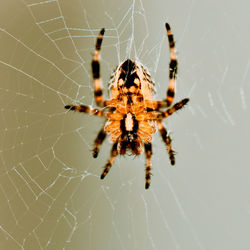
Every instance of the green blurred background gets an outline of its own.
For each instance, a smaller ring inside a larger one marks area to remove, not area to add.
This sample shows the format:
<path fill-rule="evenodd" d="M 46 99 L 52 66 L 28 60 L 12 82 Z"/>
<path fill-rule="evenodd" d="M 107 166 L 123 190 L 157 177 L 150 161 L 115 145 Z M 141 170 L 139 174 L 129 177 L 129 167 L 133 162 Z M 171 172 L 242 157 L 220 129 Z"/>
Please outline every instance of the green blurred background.
<path fill-rule="evenodd" d="M 197 250 L 247 250 L 250 246 L 249 232 L 250 218 L 250 173 L 249 169 L 250 151 L 249 87 L 250 82 L 249 23 L 250 1 L 207 1 L 188 0 L 176 1 L 123 1 L 105 0 L 101 1 L 71 0 L 42 1 L 30 0 L 0 0 L 0 101 L 0 249 L 11 250 L 21 249 L 30 250 L 40 249 L 101 250 L 153 250 Z M 144 176 L 145 156 L 136 157 L 132 156 L 118 157 L 107 177 L 101 181 L 99 177 L 110 153 L 111 143 L 106 140 L 97 159 L 92 158 L 91 151 L 95 137 L 105 121 L 100 118 L 63 110 L 66 104 L 85 104 L 95 106 L 90 64 L 97 34 L 102 27 L 106 28 L 101 55 L 101 72 L 105 89 L 105 96 L 108 97 L 108 82 L 115 66 L 127 58 L 137 59 L 148 68 L 156 85 L 156 99 L 164 98 L 168 82 L 169 49 L 164 24 L 169 21 L 175 36 L 179 67 L 175 101 L 187 97 L 191 98 L 188 107 L 169 118 L 165 123 L 173 139 L 173 147 L 177 151 L 175 168 L 170 166 L 166 149 L 157 132 L 153 141 L 153 174 L 150 190 L 144 191 Z"/>

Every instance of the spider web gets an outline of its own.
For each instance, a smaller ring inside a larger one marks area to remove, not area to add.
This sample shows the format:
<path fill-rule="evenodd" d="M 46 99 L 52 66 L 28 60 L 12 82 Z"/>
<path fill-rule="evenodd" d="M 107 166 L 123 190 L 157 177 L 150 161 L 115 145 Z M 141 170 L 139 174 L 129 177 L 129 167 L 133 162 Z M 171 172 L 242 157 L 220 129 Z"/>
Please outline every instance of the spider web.
<path fill-rule="evenodd" d="M 1 133 L 0 148 L 0 209 L 1 249 L 144 249 L 205 249 L 248 249 L 250 244 L 249 235 L 250 210 L 249 177 L 250 121 L 249 116 L 250 78 L 249 41 L 249 3 L 245 1 L 205 1 L 185 0 L 180 2 L 160 1 L 153 5 L 150 1 L 117 1 L 51 0 L 45 1 L 33 0 L 0 2 L 0 80 L 1 114 L 0 129 Z M 102 27 L 106 28 L 101 55 L 101 73 L 106 91 L 110 74 L 118 63 L 127 58 L 139 59 L 149 70 L 156 84 L 156 99 L 164 98 L 167 89 L 169 54 L 164 24 L 167 20 L 171 25 L 176 41 L 179 64 L 179 72 L 175 101 L 190 96 L 188 107 L 173 116 L 165 123 L 173 139 L 173 145 L 177 152 L 176 167 L 170 167 L 167 152 L 159 136 L 155 135 L 153 142 L 153 175 L 150 190 L 144 191 L 144 155 L 137 157 L 129 156 L 117 158 L 108 176 L 102 181 L 98 178 L 109 155 L 111 144 L 106 140 L 97 159 L 92 159 L 91 152 L 93 141 L 105 121 L 100 118 L 72 112 L 66 112 L 63 107 L 67 104 L 85 104 L 95 106 L 93 95 L 93 85 L 90 66 L 97 34 Z"/>

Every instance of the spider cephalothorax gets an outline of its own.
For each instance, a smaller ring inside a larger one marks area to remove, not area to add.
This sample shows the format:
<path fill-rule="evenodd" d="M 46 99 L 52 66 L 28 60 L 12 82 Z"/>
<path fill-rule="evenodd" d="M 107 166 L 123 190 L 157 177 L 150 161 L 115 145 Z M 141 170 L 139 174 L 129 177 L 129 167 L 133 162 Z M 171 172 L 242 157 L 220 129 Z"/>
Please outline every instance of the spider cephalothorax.
<path fill-rule="evenodd" d="M 175 164 L 174 152 L 171 145 L 171 139 L 161 121 L 183 107 L 189 100 L 187 97 L 164 111 L 160 109 L 171 106 L 174 98 L 175 80 L 177 72 L 177 60 L 174 45 L 174 40 L 169 26 L 166 22 L 166 28 L 169 42 L 171 58 L 169 66 L 169 85 L 166 99 L 159 101 L 154 100 L 154 85 L 148 72 L 140 63 L 130 59 L 126 60 L 119 65 L 111 77 L 110 86 L 110 99 L 103 101 L 102 89 L 102 85 L 100 77 L 100 71 L 99 56 L 104 33 L 104 29 L 101 30 L 97 40 L 95 54 L 92 63 L 92 70 L 95 90 L 94 92 L 97 105 L 104 108 L 103 110 L 93 109 L 87 106 L 83 105 L 78 106 L 70 105 L 65 106 L 66 109 L 75 110 L 80 112 L 91 113 L 98 116 L 104 116 L 107 120 L 105 127 L 101 129 L 95 141 L 95 145 L 93 151 L 93 156 L 97 158 L 100 147 L 105 138 L 108 133 L 113 144 L 110 158 L 104 168 L 101 178 L 103 179 L 109 171 L 117 154 L 125 155 L 129 151 L 136 156 L 143 152 L 143 144 L 145 149 L 146 159 L 146 182 L 145 186 L 146 190 L 150 186 L 152 146 L 151 143 L 152 139 L 152 135 L 158 128 L 163 140 L 167 147 L 171 164 Z"/>

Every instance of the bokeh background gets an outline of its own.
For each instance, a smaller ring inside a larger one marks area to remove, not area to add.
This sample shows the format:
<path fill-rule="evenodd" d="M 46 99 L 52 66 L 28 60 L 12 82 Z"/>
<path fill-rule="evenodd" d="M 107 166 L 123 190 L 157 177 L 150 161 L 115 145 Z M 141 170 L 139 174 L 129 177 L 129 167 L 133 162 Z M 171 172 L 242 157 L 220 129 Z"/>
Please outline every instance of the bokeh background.
<path fill-rule="evenodd" d="M 161 250 L 165 249 L 178 250 L 245 250 L 250 249 L 250 173 L 249 169 L 250 155 L 250 99 L 250 64 L 249 1 L 216 0 L 148 1 L 104 0 L 100 1 L 74 0 L 11 0 L 0 0 L 0 233 L 0 249 L 13 250 L 20 249 L 31 250 L 40 249 L 99 250 L 108 249 Z M 97 34 L 105 26 L 106 31 L 102 49 L 101 72 L 107 98 L 109 78 L 116 65 L 127 58 L 137 59 L 148 68 L 156 85 L 156 99 L 164 98 L 168 82 L 169 49 L 164 24 L 167 20 L 170 24 L 175 37 L 179 66 L 179 71 L 176 92 L 176 101 L 188 96 L 191 100 L 186 108 L 169 118 L 165 123 L 173 139 L 173 147 L 177 151 L 175 168 L 170 166 L 166 149 L 157 132 L 153 141 L 153 174 L 150 190 L 144 191 L 145 156 L 136 157 L 132 156 L 118 157 L 105 180 L 98 179 L 109 156 L 111 144 L 106 140 L 97 159 L 92 158 L 91 151 L 95 137 L 105 121 L 100 118 L 63 110 L 66 104 L 85 104 L 95 106 L 90 64 Z"/>

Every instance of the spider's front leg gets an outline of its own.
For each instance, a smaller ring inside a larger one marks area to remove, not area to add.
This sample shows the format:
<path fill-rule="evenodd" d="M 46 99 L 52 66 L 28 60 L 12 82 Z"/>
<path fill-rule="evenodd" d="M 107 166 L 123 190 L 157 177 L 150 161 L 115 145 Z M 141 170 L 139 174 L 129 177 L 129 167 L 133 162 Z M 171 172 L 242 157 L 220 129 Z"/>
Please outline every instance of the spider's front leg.
<path fill-rule="evenodd" d="M 100 148 L 102 144 L 106 137 L 106 131 L 105 133 L 104 128 L 102 128 L 99 132 L 94 142 L 93 157 L 96 158 L 97 158 Z"/>
<path fill-rule="evenodd" d="M 118 153 L 118 148 L 117 150 L 118 143 L 114 143 L 111 150 L 111 155 L 108 161 L 105 166 L 100 178 L 102 179 L 106 178 L 105 177 L 108 173 L 110 169 L 111 168 L 114 161 Z"/>
<path fill-rule="evenodd" d="M 145 147 L 146 161 L 145 178 L 146 180 L 145 185 L 145 189 L 148 189 L 150 185 L 151 175 L 151 164 L 152 148 L 152 144 L 150 143 L 145 143 L 144 146 Z"/>
<path fill-rule="evenodd" d="M 175 163 L 175 152 L 172 147 L 171 143 L 172 141 L 170 137 L 167 132 L 167 131 L 162 122 L 163 121 L 157 121 L 158 128 L 161 135 L 162 139 L 164 142 L 166 144 L 169 155 L 169 157 L 171 165 L 174 165 Z"/>

